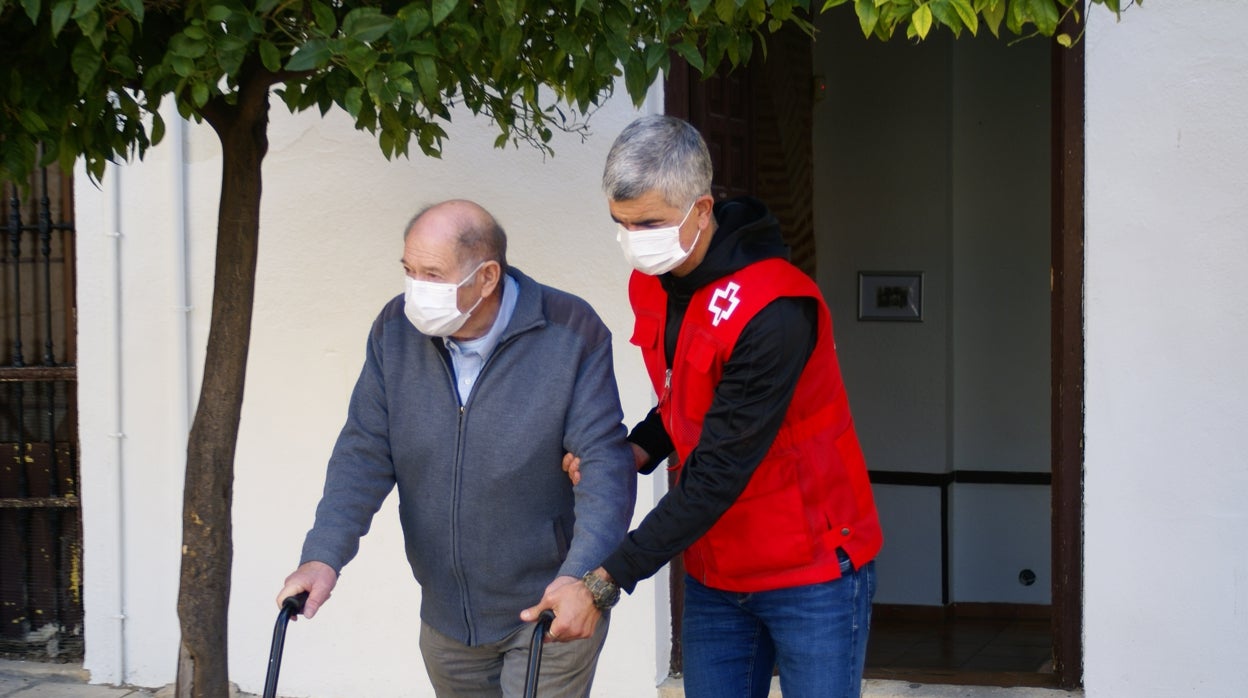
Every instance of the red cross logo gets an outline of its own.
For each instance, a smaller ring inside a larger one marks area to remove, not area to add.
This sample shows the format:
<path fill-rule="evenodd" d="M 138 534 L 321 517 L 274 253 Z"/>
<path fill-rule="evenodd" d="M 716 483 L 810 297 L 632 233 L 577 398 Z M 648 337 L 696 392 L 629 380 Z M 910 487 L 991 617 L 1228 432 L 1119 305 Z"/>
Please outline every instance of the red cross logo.
<path fill-rule="evenodd" d="M 729 318 L 739 303 L 737 296 L 739 285 L 735 282 L 729 282 L 726 286 L 715 290 L 708 306 L 708 310 L 714 315 L 713 326 L 718 326 L 721 321 Z"/>

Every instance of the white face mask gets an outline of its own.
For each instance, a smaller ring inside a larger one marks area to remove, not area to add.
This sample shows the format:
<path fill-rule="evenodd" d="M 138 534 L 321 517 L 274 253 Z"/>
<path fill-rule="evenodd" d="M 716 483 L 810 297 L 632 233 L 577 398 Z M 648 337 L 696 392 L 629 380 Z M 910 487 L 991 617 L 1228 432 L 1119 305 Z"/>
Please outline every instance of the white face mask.
<path fill-rule="evenodd" d="M 689 250 L 685 250 L 680 243 L 680 230 L 690 214 L 694 205 L 692 204 L 679 224 L 669 227 L 630 231 L 621 224 L 617 224 L 617 240 L 627 260 L 636 270 L 649 275 L 659 275 L 674 269 L 687 259 L 696 245 L 701 232 L 700 227 Z"/>
<path fill-rule="evenodd" d="M 484 262 L 481 262 L 460 283 L 450 283 L 421 281 L 406 277 L 405 296 L 405 313 L 410 322 L 423 334 L 436 337 L 447 337 L 460 330 L 481 301 L 481 297 L 468 311 L 461 312 L 458 308 L 457 293 L 459 288 L 474 278 Z"/>

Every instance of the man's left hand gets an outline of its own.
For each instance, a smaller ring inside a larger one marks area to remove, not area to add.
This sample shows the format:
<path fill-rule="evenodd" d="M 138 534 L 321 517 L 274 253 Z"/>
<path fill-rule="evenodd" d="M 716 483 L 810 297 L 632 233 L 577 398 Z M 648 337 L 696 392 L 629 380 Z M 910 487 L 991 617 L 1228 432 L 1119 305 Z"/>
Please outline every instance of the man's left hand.
<path fill-rule="evenodd" d="M 519 617 L 526 622 L 535 622 L 542 610 L 551 609 L 555 615 L 546 637 L 546 641 L 555 641 L 562 642 L 590 638 L 593 634 L 597 623 L 601 618 L 601 612 L 593 605 L 593 597 L 581 579 L 569 576 L 559 576 L 548 585 L 540 602 L 536 605 L 522 611 Z"/>

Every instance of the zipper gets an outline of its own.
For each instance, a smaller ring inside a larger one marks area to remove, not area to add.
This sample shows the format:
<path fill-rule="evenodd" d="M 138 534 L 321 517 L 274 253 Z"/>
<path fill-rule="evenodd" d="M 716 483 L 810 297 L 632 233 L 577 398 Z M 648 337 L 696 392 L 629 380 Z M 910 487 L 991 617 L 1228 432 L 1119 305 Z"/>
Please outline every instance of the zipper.
<path fill-rule="evenodd" d="M 464 426 L 466 410 L 465 406 L 459 399 L 452 363 L 444 360 L 443 365 L 450 389 L 458 404 L 457 410 L 456 447 L 452 473 L 451 494 L 450 531 L 451 567 L 463 600 L 461 608 L 464 623 L 468 633 L 468 645 L 473 644 L 476 630 L 472 621 L 466 577 L 462 562 L 460 546 L 458 521 L 460 508 L 464 441 Z"/>
<path fill-rule="evenodd" d="M 453 470 L 451 524 L 452 566 L 464 602 L 462 609 L 470 646 L 475 640 L 475 627 L 472 621 L 467 581 L 462 563 L 457 524 L 458 520 L 461 491 L 465 433 L 464 429 L 468 404 L 473 402 L 489 367 L 494 362 L 494 358 L 506 346 L 514 342 L 517 337 L 527 331 L 526 329 L 501 339 L 482 366 L 467 402 L 459 402 L 459 393 L 453 369 L 453 362 L 442 361 L 452 393 L 459 403 L 457 414 L 457 444 L 455 461 Z"/>
<path fill-rule="evenodd" d="M 663 391 L 659 398 L 657 409 L 667 428 L 670 434 L 672 428 L 671 417 L 671 411 L 666 409 L 670 400 L 672 371 L 671 367 L 665 370 L 665 375 Z"/>

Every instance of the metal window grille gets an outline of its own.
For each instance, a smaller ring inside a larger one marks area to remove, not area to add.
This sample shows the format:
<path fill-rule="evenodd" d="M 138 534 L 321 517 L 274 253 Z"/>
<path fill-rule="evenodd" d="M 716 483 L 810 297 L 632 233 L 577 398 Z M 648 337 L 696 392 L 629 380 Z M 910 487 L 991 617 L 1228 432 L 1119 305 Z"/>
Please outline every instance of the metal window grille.
<path fill-rule="evenodd" d="M 25 186 L 0 182 L 0 372 L 0 656 L 71 662 L 82 659 L 83 643 L 81 519 L 79 505 L 74 270 L 74 235 L 71 179 L 54 168 L 41 170 Z"/>

